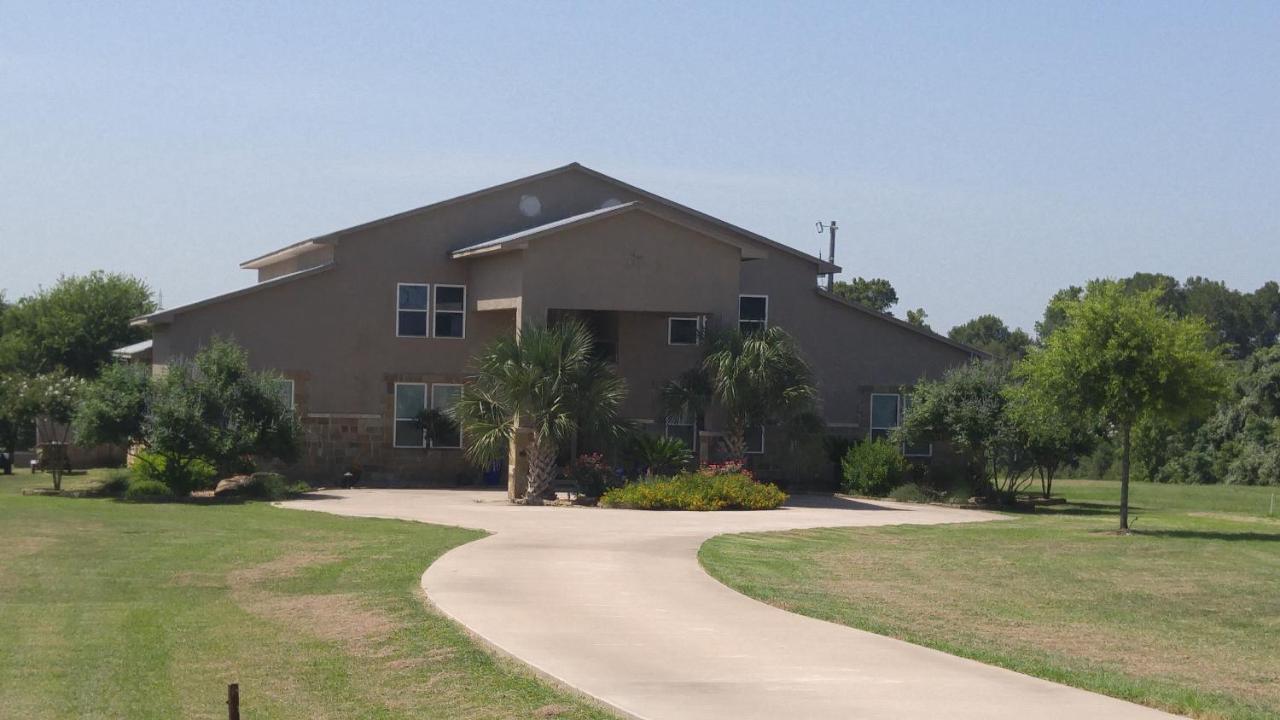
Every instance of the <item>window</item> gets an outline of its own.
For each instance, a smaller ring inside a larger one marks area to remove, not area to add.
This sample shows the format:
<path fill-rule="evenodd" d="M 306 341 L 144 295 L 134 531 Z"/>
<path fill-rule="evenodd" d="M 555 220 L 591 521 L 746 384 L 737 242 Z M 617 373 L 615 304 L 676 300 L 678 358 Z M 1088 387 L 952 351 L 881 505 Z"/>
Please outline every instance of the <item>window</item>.
<path fill-rule="evenodd" d="M 428 337 L 429 285 L 400 283 L 397 287 L 397 337 Z"/>
<path fill-rule="evenodd" d="M 909 457 L 932 457 L 932 443 L 927 443 L 920 445 L 912 445 L 904 443 L 902 448 L 904 456 Z M 903 403 L 903 410 L 902 414 L 904 419 L 911 406 L 912 399 L 910 395 L 906 395 L 902 397 Z"/>
<path fill-rule="evenodd" d="M 278 379 L 273 382 L 275 389 L 279 396 L 286 406 L 291 409 L 295 407 L 294 388 L 294 381 L 290 379 Z"/>
<path fill-rule="evenodd" d="M 745 454 L 763 454 L 765 451 L 765 431 L 763 426 L 747 427 L 745 434 Z"/>
<path fill-rule="evenodd" d="M 434 336 L 438 338 L 463 338 L 465 334 L 465 305 L 466 290 L 464 286 L 436 284 L 435 293 Z"/>
<path fill-rule="evenodd" d="M 900 396 L 896 394 L 871 394 L 871 403 L 870 440 L 887 440 L 894 429 L 900 426 Z"/>
<path fill-rule="evenodd" d="M 739 330 L 745 334 L 762 330 L 767 326 L 768 312 L 768 296 L 760 295 L 739 295 Z"/>
<path fill-rule="evenodd" d="M 397 383 L 394 387 L 394 431 L 393 446 L 399 448 L 420 448 L 425 446 L 425 436 L 418 419 L 422 410 L 426 408 L 427 392 L 427 385 L 422 383 Z"/>
<path fill-rule="evenodd" d="M 691 418 L 675 417 L 671 417 L 666 420 L 664 433 L 666 437 L 680 439 L 692 453 L 696 448 L 696 428 L 695 424 Z"/>
<path fill-rule="evenodd" d="M 454 420 L 454 407 L 460 398 L 462 386 L 458 384 L 433 384 L 431 388 L 431 406 Z M 461 430 L 455 421 L 453 432 L 449 435 L 434 438 L 431 443 L 431 448 L 452 448 L 456 449 L 461 447 Z"/>
<path fill-rule="evenodd" d="M 888 440 L 894 430 L 900 427 L 906 409 L 910 407 L 910 396 L 901 396 L 897 394 L 872 394 L 870 438 Z M 903 443 L 901 449 L 905 457 L 928 457 L 932 455 L 932 444 L 910 445 Z"/>
<path fill-rule="evenodd" d="M 698 345 L 699 319 L 695 317 L 668 317 L 668 345 Z"/>

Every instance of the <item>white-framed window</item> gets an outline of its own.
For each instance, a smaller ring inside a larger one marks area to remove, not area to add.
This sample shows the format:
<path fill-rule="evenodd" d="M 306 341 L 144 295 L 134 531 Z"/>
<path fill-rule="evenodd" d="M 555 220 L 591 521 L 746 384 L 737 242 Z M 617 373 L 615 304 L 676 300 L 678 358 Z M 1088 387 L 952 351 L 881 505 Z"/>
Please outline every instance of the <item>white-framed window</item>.
<path fill-rule="evenodd" d="M 454 419 L 453 409 L 461 396 L 462 384 L 456 384 L 436 383 L 431 385 L 431 407 Z M 461 428 L 457 424 L 455 419 L 454 432 L 448 437 L 433 438 L 431 442 L 431 448 L 456 449 L 461 448 L 462 444 Z"/>
<path fill-rule="evenodd" d="M 428 326 L 430 299 L 430 284 L 398 283 L 396 305 L 396 337 L 428 337 Z"/>
<path fill-rule="evenodd" d="M 698 317 L 673 317 L 668 317 L 668 344 L 688 346 L 697 345 L 699 341 L 700 322 Z"/>
<path fill-rule="evenodd" d="M 435 284 L 434 337 L 441 338 L 454 338 L 461 339 L 465 337 L 466 299 L 466 286 L 460 285 Z"/>
<path fill-rule="evenodd" d="M 670 417 L 665 420 L 664 436 L 681 440 L 691 452 L 696 452 L 696 425 L 692 418 L 682 417 Z"/>
<path fill-rule="evenodd" d="M 739 330 L 745 334 L 762 330 L 767 327 L 768 319 L 768 295 L 739 295 Z"/>
<path fill-rule="evenodd" d="M 900 426 L 900 395 L 889 393 L 872 393 L 871 398 L 869 440 L 888 440 L 893 431 Z"/>
<path fill-rule="evenodd" d="M 871 418 L 869 436 L 872 440 L 889 440 L 894 430 L 900 427 L 906 409 L 910 404 L 910 397 L 894 393 L 872 393 L 871 398 Z M 928 457 L 932 455 L 932 443 L 921 446 L 914 446 L 903 443 L 901 449 L 905 457 Z"/>
<path fill-rule="evenodd" d="M 273 381 L 274 387 L 279 396 L 288 408 L 293 409 L 295 406 L 295 385 L 292 379 L 281 378 Z"/>
<path fill-rule="evenodd" d="M 763 454 L 765 451 L 765 429 L 763 425 L 746 428 L 745 434 L 745 454 Z"/>
<path fill-rule="evenodd" d="M 419 415 L 427 406 L 427 383 L 395 383 L 394 388 L 394 427 L 393 446 L 397 448 L 421 448 L 425 446 L 425 435 L 419 423 Z"/>

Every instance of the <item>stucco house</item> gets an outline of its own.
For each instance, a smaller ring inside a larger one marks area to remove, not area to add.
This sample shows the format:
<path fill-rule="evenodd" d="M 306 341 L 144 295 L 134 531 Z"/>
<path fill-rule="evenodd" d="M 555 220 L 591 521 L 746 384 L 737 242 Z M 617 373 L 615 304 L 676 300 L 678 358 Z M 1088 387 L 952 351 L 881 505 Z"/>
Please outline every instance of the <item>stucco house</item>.
<path fill-rule="evenodd" d="M 661 385 L 700 361 L 699 328 L 779 325 L 796 337 L 816 373 L 821 412 L 830 433 L 852 438 L 884 435 L 899 423 L 903 404 L 899 388 L 969 360 L 977 351 L 936 334 L 834 296 L 818 286 L 818 277 L 840 269 L 820 259 L 575 163 L 286 246 L 240 264 L 258 274 L 256 285 L 136 319 L 154 331 L 149 360 L 158 369 L 180 356 L 191 356 L 214 335 L 233 338 L 247 349 L 253 365 L 280 371 L 306 431 L 306 451 L 293 473 L 313 480 L 332 481 L 349 466 L 357 466 L 373 481 L 450 484 L 467 467 L 461 451 L 466 437 L 445 438 L 428 447 L 412 419 L 425 407 L 447 408 L 458 396 L 473 356 L 490 340 L 527 322 L 546 323 L 567 316 L 579 317 L 595 331 L 602 354 L 612 360 L 630 388 L 624 414 L 659 432 L 698 442 L 687 419 L 661 417 L 658 400 Z M 771 451 L 767 428 L 749 436 L 749 451 L 766 461 Z"/>

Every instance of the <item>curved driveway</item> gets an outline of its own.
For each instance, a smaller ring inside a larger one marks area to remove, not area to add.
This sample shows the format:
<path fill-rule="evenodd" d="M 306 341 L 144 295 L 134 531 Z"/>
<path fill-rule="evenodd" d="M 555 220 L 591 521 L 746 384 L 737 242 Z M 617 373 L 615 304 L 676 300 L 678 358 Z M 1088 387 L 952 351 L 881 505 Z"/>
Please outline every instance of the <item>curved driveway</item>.
<path fill-rule="evenodd" d="M 422 579 L 423 589 L 440 610 L 501 651 L 531 665 L 542 674 L 592 696 L 628 716 L 647 719 L 854 718 L 1092 719 L 1173 717 L 1143 707 L 971 661 L 885 637 L 789 613 L 740 595 L 707 576 L 696 560 L 697 549 L 707 538 L 724 533 L 843 526 L 944 523 L 999 519 L 996 515 L 958 509 L 803 498 L 779 511 L 728 513 L 648 512 L 579 508 L 510 506 L 499 492 L 435 490 L 352 490 L 283 503 L 287 507 L 358 516 L 397 518 L 488 530 L 494 535 L 449 551 L 428 568 Z"/>

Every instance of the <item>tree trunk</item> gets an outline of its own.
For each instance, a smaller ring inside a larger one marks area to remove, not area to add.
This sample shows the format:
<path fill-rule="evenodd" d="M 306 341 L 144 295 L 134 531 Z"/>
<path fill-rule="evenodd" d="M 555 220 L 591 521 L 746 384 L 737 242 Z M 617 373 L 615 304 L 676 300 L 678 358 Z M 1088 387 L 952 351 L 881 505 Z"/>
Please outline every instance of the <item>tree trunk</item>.
<path fill-rule="evenodd" d="M 1126 534 L 1129 530 L 1128 514 L 1131 449 L 1131 425 L 1125 424 L 1121 428 L 1122 438 L 1122 467 L 1120 509 L 1120 530 Z"/>
<path fill-rule="evenodd" d="M 729 459 L 741 462 L 745 460 L 745 448 L 746 444 L 745 435 L 745 428 L 737 426 L 731 426 L 725 434 L 724 439 L 727 454 L 729 455 Z"/>
<path fill-rule="evenodd" d="M 1046 499 L 1051 498 L 1053 481 L 1054 480 L 1055 468 L 1050 467 L 1045 469 L 1044 490 L 1044 496 Z"/>
<path fill-rule="evenodd" d="M 556 447 L 555 443 L 549 442 L 536 436 L 529 446 L 528 490 L 525 499 L 525 505 L 543 505 L 543 496 L 552 483 L 555 466 Z"/>

